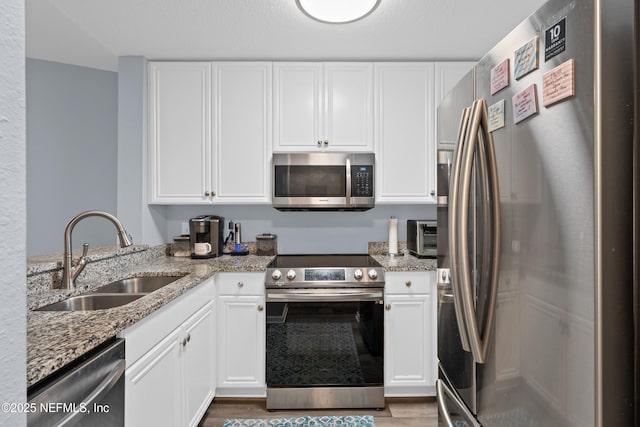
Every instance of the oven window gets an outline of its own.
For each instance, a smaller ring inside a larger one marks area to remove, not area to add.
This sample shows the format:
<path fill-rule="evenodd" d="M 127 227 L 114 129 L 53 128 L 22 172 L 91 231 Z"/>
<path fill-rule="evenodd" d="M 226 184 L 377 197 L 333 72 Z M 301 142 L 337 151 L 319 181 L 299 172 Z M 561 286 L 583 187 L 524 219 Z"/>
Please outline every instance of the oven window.
<path fill-rule="evenodd" d="M 371 301 L 362 302 L 267 303 L 266 348 L 266 382 L 269 387 L 345 386 L 383 385 L 383 316 L 382 305 Z"/>
<path fill-rule="evenodd" d="M 275 165 L 275 197 L 346 197 L 346 168 L 343 166 L 319 166 L 297 165 L 286 166 Z"/>

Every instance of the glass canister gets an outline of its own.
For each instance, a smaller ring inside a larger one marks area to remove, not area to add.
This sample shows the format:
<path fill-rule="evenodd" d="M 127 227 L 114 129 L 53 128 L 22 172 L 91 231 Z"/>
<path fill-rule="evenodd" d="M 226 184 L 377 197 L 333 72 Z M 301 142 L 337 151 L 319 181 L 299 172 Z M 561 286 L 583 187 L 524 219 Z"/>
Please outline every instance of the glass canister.
<path fill-rule="evenodd" d="M 262 234 L 256 236 L 256 255 L 261 256 L 272 256 L 277 255 L 277 235 L 271 234 Z"/>

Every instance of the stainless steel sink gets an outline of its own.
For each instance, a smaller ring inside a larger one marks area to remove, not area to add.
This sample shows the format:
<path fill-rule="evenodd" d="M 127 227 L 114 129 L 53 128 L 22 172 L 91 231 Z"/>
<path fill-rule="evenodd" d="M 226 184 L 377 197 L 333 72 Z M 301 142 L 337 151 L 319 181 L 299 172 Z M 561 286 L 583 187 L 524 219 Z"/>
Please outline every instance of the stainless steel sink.
<path fill-rule="evenodd" d="M 144 276 L 142 277 L 135 277 L 127 278 L 112 282 L 93 291 L 94 294 L 111 293 L 123 293 L 130 294 L 149 293 L 157 290 L 183 277 L 184 276 Z"/>
<path fill-rule="evenodd" d="M 42 307 L 37 309 L 37 311 L 85 311 L 107 309 L 118 307 L 127 304 L 161 288 L 183 277 L 182 275 L 174 275 L 170 276 L 153 276 L 131 277 L 112 282 L 99 288 L 92 292 L 72 297 L 62 301 Z"/>
<path fill-rule="evenodd" d="M 38 311 L 83 311 L 109 309 L 127 304 L 142 297 L 147 294 L 85 294 L 72 297 L 62 301 L 39 308 Z"/>

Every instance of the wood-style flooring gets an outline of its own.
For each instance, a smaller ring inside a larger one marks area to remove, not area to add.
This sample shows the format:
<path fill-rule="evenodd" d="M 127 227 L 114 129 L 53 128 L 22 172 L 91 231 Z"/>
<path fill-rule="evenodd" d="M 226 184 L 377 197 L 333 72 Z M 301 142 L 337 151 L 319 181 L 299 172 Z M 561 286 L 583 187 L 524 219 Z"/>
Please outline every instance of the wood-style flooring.
<path fill-rule="evenodd" d="M 265 399 L 220 399 L 216 398 L 206 412 L 198 427 L 222 427 L 225 420 L 231 418 L 280 418 L 310 415 L 374 415 L 377 427 L 437 427 L 437 404 L 435 398 L 386 398 L 386 408 L 382 411 L 372 410 L 290 410 L 266 411 Z"/>

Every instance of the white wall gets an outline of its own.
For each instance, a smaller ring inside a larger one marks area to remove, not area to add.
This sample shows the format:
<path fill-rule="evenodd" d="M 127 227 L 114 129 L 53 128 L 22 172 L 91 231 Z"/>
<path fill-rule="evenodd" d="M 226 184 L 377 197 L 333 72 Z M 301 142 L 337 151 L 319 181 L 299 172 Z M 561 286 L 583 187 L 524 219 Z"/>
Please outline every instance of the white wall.
<path fill-rule="evenodd" d="M 0 4 L 0 85 L 0 143 L 3 151 L 0 157 L 0 258 L 0 288 L 2 292 L 2 303 L 0 309 L 0 402 L 17 403 L 26 403 L 26 265 L 25 261 L 26 247 L 26 164 L 25 146 L 26 142 L 25 105 L 25 67 L 24 63 L 25 35 L 24 0 L 3 0 Z M 26 414 L 0 411 L 0 426 L 26 427 Z"/>
<path fill-rule="evenodd" d="M 68 221 L 77 213 L 87 210 L 102 210 L 116 214 L 117 128 L 117 73 L 72 65 L 26 58 L 27 153 L 27 256 L 63 252 L 63 231 Z M 116 235 L 113 225 L 101 218 L 90 218 L 76 225 L 73 233 L 74 247 L 79 248 L 83 242 L 89 243 L 91 247 L 115 243 Z"/>

